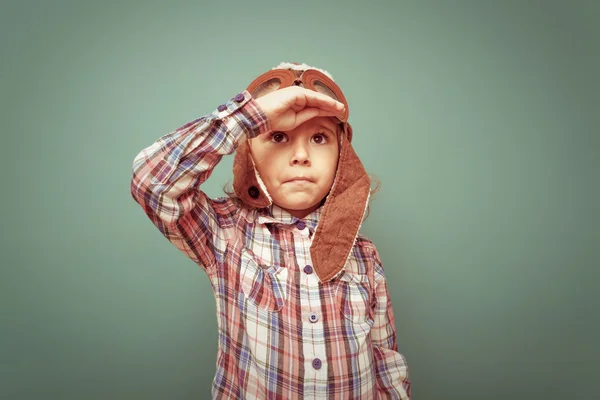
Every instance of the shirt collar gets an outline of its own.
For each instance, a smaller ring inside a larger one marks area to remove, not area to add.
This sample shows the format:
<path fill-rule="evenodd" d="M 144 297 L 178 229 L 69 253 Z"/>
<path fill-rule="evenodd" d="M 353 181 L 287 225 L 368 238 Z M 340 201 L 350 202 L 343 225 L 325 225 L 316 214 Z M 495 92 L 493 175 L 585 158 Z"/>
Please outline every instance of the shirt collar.
<path fill-rule="evenodd" d="M 312 233 L 314 232 L 319 221 L 322 211 L 322 206 L 318 208 L 314 211 L 301 219 L 294 216 L 282 208 L 274 204 L 270 206 L 262 209 L 258 213 L 258 223 L 265 224 L 269 224 L 271 223 L 287 225 L 295 224 L 299 221 L 303 221 Z"/>

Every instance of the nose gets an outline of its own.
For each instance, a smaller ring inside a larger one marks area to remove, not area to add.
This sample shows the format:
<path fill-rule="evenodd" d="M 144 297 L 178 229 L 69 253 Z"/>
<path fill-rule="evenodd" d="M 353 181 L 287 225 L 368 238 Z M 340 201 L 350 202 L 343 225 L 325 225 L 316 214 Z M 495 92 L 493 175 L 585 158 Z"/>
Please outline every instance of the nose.
<path fill-rule="evenodd" d="M 310 166 L 310 158 L 307 146 L 299 141 L 294 143 L 292 156 L 290 160 L 290 165 L 297 165 Z"/>

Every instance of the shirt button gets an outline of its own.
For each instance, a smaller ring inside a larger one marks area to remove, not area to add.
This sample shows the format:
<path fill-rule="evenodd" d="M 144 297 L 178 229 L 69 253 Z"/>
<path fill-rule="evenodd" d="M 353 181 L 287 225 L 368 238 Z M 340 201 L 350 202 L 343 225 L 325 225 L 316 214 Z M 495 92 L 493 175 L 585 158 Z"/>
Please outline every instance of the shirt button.
<path fill-rule="evenodd" d="M 310 265 L 306 265 L 304 268 L 304 272 L 307 274 L 312 274 L 313 270 L 312 266 Z"/>
<path fill-rule="evenodd" d="M 237 94 L 234 98 L 234 101 L 239 102 L 243 101 L 245 98 L 243 93 L 241 93 Z"/>
<path fill-rule="evenodd" d="M 318 370 L 319 369 L 321 368 L 322 364 L 321 360 L 319 358 L 315 358 L 312 362 L 312 364 L 313 368 Z"/>
<path fill-rule="evenodd" d="M 306 226 L 306 225 L 303 221 L 300 221 L 296 222 L 296 225 L 299 230 L 304 230 Z"/>
<path fill-rule="evenodd" d="M 313 323 L 317 322 L 318 321 L 318 317 L 317 314 L 313 313 L 312 312 L 309 316 L 309 321 Z"/>
<path fill-rule="evenodd" d="M 219 112 L 222 112 L 226 110 L 227 108 L 228 107 L 224 104 L 221 105 L 217 107 L 219 108 L 217 108 Z"/>
<path fill-rule="evenodd" d="M 249 196 L 255 199 L 257 199 L 259 196 L 259 190 L 255 186 L 251 186 L 248 190 Z"/>

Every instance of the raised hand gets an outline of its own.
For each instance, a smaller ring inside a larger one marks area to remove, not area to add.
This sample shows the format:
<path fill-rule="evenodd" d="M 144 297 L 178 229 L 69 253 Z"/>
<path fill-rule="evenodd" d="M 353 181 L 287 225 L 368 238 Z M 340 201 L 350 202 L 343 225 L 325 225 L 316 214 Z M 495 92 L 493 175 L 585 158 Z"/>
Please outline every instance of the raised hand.
<path fill-rule="evenodd" d="M 312 90 L 297 86 L 292 86 L 269 93 L 255 100 L 269 119 L 272 130 L 288 131 L 293 129 L 305 122 L 313 118 L 321 116 L 338 116 L 344 113 L 345 109 L 344 104 L 324 94 Z"/>

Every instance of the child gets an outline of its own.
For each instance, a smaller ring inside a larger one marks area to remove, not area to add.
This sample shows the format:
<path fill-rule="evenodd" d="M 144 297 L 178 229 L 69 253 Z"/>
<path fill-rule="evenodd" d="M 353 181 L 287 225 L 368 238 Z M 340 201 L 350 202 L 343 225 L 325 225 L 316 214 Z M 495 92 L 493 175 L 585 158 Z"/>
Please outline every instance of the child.
<path fill-rule="evenodd" d="M 199 118 L 164 136 L 138 154 L 134 161 L 131 193 L 163 235 L 209 275 L 216 300 L 219 339 L 217 369 L 212 388 L 212 398 L 294 399 L 299 398 L 358 399 L 384 398 L 409 399 L 410 387 L 405 359 L 397 350 L 393 312 L 381 261 L 373 242 L 358 233 L 369 202 L 370 180 L 351 145 L 352 129 L 348 122 L 348 102 L 328 72 L 305 64 L 282 63 L 255 80 L 247 89 L 209 114 Z M 222 157 L 235 151 L 233 195 L 212 200 L 200 188 Z"/>

